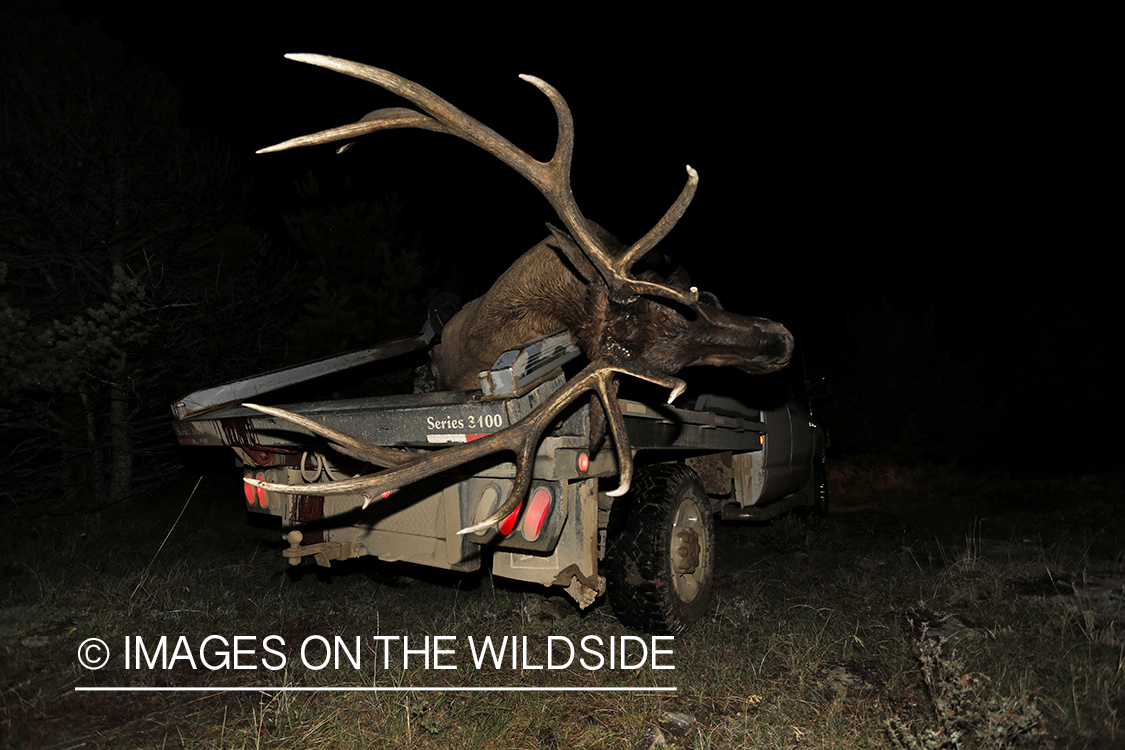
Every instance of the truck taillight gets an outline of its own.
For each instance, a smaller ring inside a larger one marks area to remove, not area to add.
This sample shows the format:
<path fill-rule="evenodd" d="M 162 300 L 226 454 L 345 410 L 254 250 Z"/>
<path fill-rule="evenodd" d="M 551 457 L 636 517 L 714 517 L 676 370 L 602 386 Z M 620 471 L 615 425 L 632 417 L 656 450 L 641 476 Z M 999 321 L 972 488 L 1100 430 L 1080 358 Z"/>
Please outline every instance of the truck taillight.
<path fill-rule="evenodd" d="M 584 473 L 588 471 L 590 462 L 588 454 L 584 453 L 580 453 L 578 457 L 577 462 L 577 466 L 579 471 Z"/>
<path fill-rule="evenodd" d="M 498 529 L 502 535 L 507 536 L 512 532 L 523 504 L 522 502 L 498 524 Z"/>
<path fill-rule="evenodd" d="M 248 505 L 253 506 L 257 500 L 255 487 L 249 484 L 244 482 L 243 485 L 244 494 Z M 246 478 L 250 478 L 251 474 L 246 474 Z M 257 478 L 263 478 L 260 473 Z"/>
<path fill-rule="evenodd" d="M 548 517 L 553 501 L 553 496 L 547 488 L 539 488 L 533 492 L 530 501 L 524 501 L 497 523 L 496 530 L 500 536 L 509 537 L 516 529 L 518 523 L 522 535 L 530 541 L 536 540 Z M 490 483 L 480 490 L 473 518 L 474 523 L 478 524 L 497 510 L 506 494 L 510 489 L 510 485 L 500 486 Z M 487 531 L 478 532 L 481 537 L 488 538 L 491 532 Z M 528 505 L 528 511 L 524 511 L 524 505 Z"/>
<path fill-rule="evenodd" d="M 263 488 L 254 486 L 244 482 L 243 487 L 246 500 L 249 506 L 253 507 L 256 503 L 263 508 L 268 508 L 268 498 L 267 491 Z M 265 474 L 259 471 L 253 478 L 259 481 L 265 481 Z M 245 477 L 251 477 L 252 475 L 248 473 Z"/>
<path fill-rule="evenodd" d="M 553 498 L 551 492 L 544 486 L 534 492 L 521 525 L 521 533 L 529 542 L 537 540 L 553 504 Z"/>

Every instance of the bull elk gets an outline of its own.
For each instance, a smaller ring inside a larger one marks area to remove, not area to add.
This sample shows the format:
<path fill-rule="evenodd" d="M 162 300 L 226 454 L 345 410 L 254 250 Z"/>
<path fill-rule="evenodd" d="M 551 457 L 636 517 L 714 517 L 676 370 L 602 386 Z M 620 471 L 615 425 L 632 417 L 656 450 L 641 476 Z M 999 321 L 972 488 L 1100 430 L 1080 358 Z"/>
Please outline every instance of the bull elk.
<path fill-rule="evenodd" d="M 246 479 L 248 483 L 281 493 L 360 494 L 367 505 L 374 497 L 488 455 L 508 450 L 516 455 L 516 475 L 510 495 L 489 518 L 459 533 L 468 533 L 490 528 L 517 507 L 528 490 L 537 444 L 557 415 L 583 394 L 593 391 L 601 405 L 595 417 L 599 436 L 607 424 L 618 457 L 618 486 L 608 494 L 618 497 L 628 491 L 632 477 L 632 452 L 621 413 L 616 404 L 617 374 L 626 374 L 670 389 L 669 404 L 684 390 L 685 383 L 675 376 L 682 368 L 695 365 L 733 366 L 748 373 L 768 373 L 784 366 L 792 354 L 793 338 L 782 325 L 766 319 L 736 315 L 700 301 L 698 290 L 674 274 L 634 273 L 634 265 L 665 237 L 685 211 L 698 186 L 698 174 L 688 165 L 686 185 L 673 205 L 648 233 L 627 249 L 581 213 L 569 185 L 575 133 L 570 108 L 556 89 L 536 77 L 520 75 L 550 98 L 558 120 L 556 151 L 548 162 L 537 161 L 499 134 L 421 86 L 385 70 L 326 56 L 294 53 L 287 58 L 341 72 L 378 85 L 405 98 L 422 111 L 394 108 L 373 111 L 358 122 L 294 139 L 263 149 L 260 153 L 343 140 L 382 130 L 413 127 L 458 136 L 494 155 L 532 183 L 551 204 L 564 228 L 547 225 L 552 235 L 520 257 L 482 297 L 470 302 L 446 324 L 436 365 L 439 388 L 475 389 L 479 370 L 486 370 L 501 353 L 531 338 L 561 329 L 568 331 L 589 362 L 581 372 L 567 382 L 523 420 L 479 440 L 435 451 L 408 452 L 372 445 L 297 414 L 265 406 L 245 405 L 290 421 L 336 444 L 342 451 L 385 470 L 351 479 L 308 485 L 284 485 Z"/>

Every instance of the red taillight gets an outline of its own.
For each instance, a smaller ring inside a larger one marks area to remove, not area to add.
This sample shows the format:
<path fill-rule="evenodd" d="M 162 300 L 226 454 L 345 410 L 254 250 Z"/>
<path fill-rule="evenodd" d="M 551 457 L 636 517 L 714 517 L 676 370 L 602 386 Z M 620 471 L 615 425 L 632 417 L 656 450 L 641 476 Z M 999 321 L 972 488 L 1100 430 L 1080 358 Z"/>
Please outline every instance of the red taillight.
<path fill-rule="evenodd" d="M 266 508 L 268 505 L 268 497 L 265 489 L 261 487 L 257 487 L 256 490 L 257 499 L 259 504 L 262 508 Z M 265 481 L 264 473 L 259 473 L 256 478 L 260 481 Z"/>
<path fill-rule="evenodd" d="M 584 473 L 589 470 L 589 458 L 588 454 L 582 453 L 578 457 L 577 463 L 579 471 Z"/>
<path fill-rule="evenodd" d="M 539 488 L 533 495 L 521 526 L 522 535 L 529 541 L 537 540 L 551 508 L 553 498 L 549 490 L 545 488 Z"/>
<path fill-rule="evenodd" d="M 244 482 L 243 488 L 245 497 L 248 504 L 252 506 L 256 501 L 256 495 L 254 486 Z M 247 478 L 250 476 L 248 473 Z"/>
<path fill-rule="evenodd" d="M 515 526 L 516 520 L 522 507 L 522 501 L 512 512 L 499 523 L 498 529 L 502 535 L 506 536 L 510 534 Z"/>

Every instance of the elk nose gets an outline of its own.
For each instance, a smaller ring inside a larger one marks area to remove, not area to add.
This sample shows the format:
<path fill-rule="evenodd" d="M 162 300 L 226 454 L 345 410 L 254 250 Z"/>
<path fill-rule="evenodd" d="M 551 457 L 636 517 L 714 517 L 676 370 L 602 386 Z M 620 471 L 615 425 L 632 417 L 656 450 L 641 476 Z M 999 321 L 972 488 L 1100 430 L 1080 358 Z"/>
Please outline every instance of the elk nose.
<path fill-rule="evenodd" d="M 772 328 L 772 337 L 773 345 L 762 352 L 768 356 L 772 355 L 777 368 L 784 367 L 792 358 L 795 346 L 795 340 L 790 331 L 781 324 L 771 321 L 765 320 Z"/>
<path fill-rule="evenodd" d="M 794 338 L 786 327 L 770 319 L 745 316 L 707 305 L 698 305 L 697 313 L 713 331 L 724 331 L 727 335 L 719 338 L 727 339 L 738 349 L 742 349 L 752 361 L 742 370 L 767 372 L 779 369 L 790 361 L 794 350 Z"/>

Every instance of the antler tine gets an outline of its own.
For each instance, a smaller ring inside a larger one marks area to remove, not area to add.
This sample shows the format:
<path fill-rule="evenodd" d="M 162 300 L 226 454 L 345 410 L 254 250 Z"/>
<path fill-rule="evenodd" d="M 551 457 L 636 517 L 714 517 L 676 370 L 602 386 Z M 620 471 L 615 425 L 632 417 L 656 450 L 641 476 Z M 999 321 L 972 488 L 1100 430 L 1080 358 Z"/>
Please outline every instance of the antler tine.
<path fill-rule="evenodd" d="M 370 82 L 399 95 L 421 108 L 429 117 L 401 108 L 372 112 L 359 122 L 287 141 L 258 151 L 262 153 L 347 139 L 382 130 L 411 127 L 455 135 L 474 144 L 497 157 L 535 185 L 553 207 L 581 248 L 598 270 L 618 302 L 630 302 L 640 295 L 658 296 L 692 306 L 697 300 L 697 291 L 685 293 L 671 287 L 633 279 L 629 274 L 632 264 L 659 242 L 676 223 L 690 202 L 698 182 L 698 174 L 688 166 L 689 180 L 680 196 L 657 225 L 621 257 L 614 258 L 592 232 L 572 193 L 570 179 L 574 142 L 574 123 L 569 107 L 557 89 L 535 76 L 520 75 L 521 79 L 535 85 L 551 102 L 557 116 L 558 132 L 555 152 L 550 161 L 540 162 L 490 128 L 422 86 L 383 69 L 325 55 L 293 53 L 286 58 L 332 70 Z"/>
<path fill-rule="evenodd" d="M 299 138 L 262 150 L 267 151 L 339 140 L 381 130 L 405 127 L 417 127 L 455 135 L 491 153 L 535 185 L 556 211 L 570 230 L 586 244 L 591 244 L 604 256 L 605 252 L 591 232 L 570 191 L 570 170 L 573 156 L 574 130 L 573 120 L 569 107 L 556 88 L 534 76 L 520 75 L 521 79 L 531 83 L 548 97 L 556 113 L 558 132 L 555 152 L 550 161 L 540 162 L 497 132 L 424 87 L 389 71 L 334 57 L 312 54 L 287 54 L 286 58 L 332 70 L 370 82 L 399 95 L 416 105 L 431 117 L 413 113 L 417 119 L 409 123 L 401 114 L 410 110 L 398 110 L 393 117 L 368 115 L 365 121 Z"/>
<path fill-rule="evenodd" d="M 661 220 L 640 240 L 616 258 L 606 256 L 605 265 L 599 264 L 591 254 L 559 230 L 548 224 L 553 236 L 553 245 L 562 251 L 581 274 L 590 281 L 581 255 L 586 255 L 606 280 L 612 298 L 615 302 L 628 303 L 643 295 L 671 299 L 687 306 L 695 305 L 698 300 L 698 289 L 692 286 L 687 293 L 673 287 L 637 279 L 631 275 L 632 265 L 639 260 L 667 234 L 683 214 L 691 200 L 698 184 L 698 174 L 688 165 L 689 179 L 677 200 Z"/>
<path fill-rule="evenodd" d="M 288 140 L 256 151 L 257 154 L 271 153 L 295 148 L 355 138 L 373 132 L 401 128 L 413 128 L 445 133 L 450 133 L 449 129 L 430 117 L 406 108 L 387 108 L 373 111 L 357 122 Z"/>
<path fill-rule="evenodd" d="M 416 127 L 448 133 L 462 138 L 493 154 L 532 182 L 543 192 L 552 184 L 551 175 L 555 161 L 545 163 L 537 161 L 498 133 L 424 87 L 386 70 L 329 56 L 293 53 L 285 58 L 325 68 L 370 82 L 399 95 L 416 105 L 431 117 L 413 113 L 418 119 L 413 122 L 406 122 L 401 119 L 401 114 L 410 110 L 398 110 L 394 118 L 377 118 L 303 137 L 263 150 L 268 151 L 345 139 L 380 130 L 405 127 Z M 559 149 L 563 144 L 561 138 L 555 157 L 569 169 L 569 154 L 559 158 Z M 542 82 L 529 76 L 522 76 L 538 87 Z M 564 119 L 571 119 L 567 110 Z"/>
<path fill-rule="evenodd" d="M 662 240 L 681 218 L 693 198 L 697 188 L 699 179 L 698 174 L 691 166 L 686 165 L 688 180 L 678 198 L 661 219 L 649 232 L 621 255 L 618 261 L 624 281 L 637 295 L 648 294 L 664 297 L 669 297 L 668 291 L 672 292 L 671 298 L 689 306 L 694 305 L 698 300 L 698 288 L 692 287 L 687 295 L 673 288 L 633 279 L 630 275 L 631 266 Z"/>
<path fill-rule="evenodd" d="M 631 362 L 599 357 L 574 378 L 559 389 L 521 421 L 505 429 L 473 442 L 414 456 L 394 467 L 372 475 L 325 483 L 294 485 L 272 483 L 248 477 L 243 480 L 250 485 L 281 493 L 326 495 L 359 494 L 365 496 L 365 509 L 373 496 L 410 484 L 498 452 L 510 451 L 516 454 L 516 473 L 512 489 L 504 503 L 485 520 L 461 530 L 460 534 L 472 533 L 492 526 L 516 508 L 529 488 L 535 455 L 541 434 L 562 410 L 584 392 L 594 389 L 603 403 L 617 450 L 619 474 L 619 486 L 607 494 L 618 496 L 628 492 L 632 474 L 632 452 L 622 416 L 612 399 L 610 386 L 616 373 L 625 373 L 672 389 L 669 403 L 683 391 L 684 384 L 682 380 L 653 371 Z M 300 420 L 289 420 L 335 442 L 341 433 L 310 419 L 273 408 L 274 415 L 287 420 L 292 416 Z"/>
<path fill-rule="evenodd" d="M 698 184 L 698 172 L 687 165 L 688 181 L 678 198 L 661 219 L 648 233 L 619 257 L 611 256 L 590 229 L 587 221 L 578 208 L 570 187 L 570 172 L 573 155 L 573 120 L 569 107 L 559 92 L 551 85 L 533 76 L 521 74 L 520 78 L 531 83 L 541 90 L 553 104 L 558 120 L 558 136 L 555 155 L 546 165 L 553 180 L 550 185 L 536 184 L 577 240 L 579 247 L 596 267 L 610 289 L 615 300 L 621 302 L 630 302 L 638 296 L 645 295 L 671 299 L 689 306 L 697 302 L 698 290 L 693 287 L 687 294 L 669 286 L 635 279 L 630 274 L 632 265 L 662 240 L 678 221 L 692 200 Z"/>

